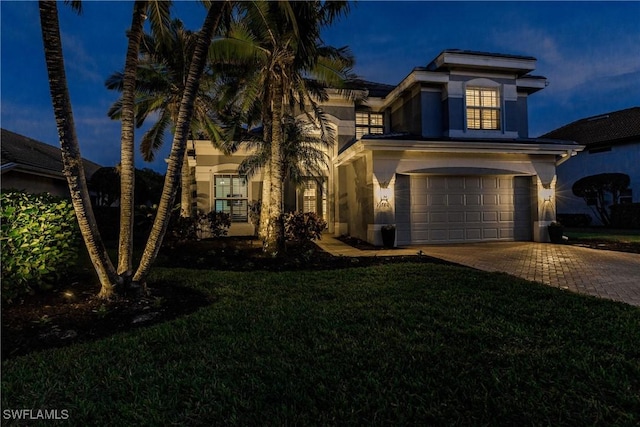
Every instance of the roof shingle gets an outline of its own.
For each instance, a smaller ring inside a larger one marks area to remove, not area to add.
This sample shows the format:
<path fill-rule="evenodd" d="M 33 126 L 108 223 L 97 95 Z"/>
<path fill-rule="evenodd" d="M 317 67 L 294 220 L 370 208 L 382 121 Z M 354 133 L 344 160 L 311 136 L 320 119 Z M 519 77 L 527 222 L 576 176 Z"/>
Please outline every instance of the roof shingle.
<path fill-rule="evenodd" d="M 631 108 L 608 113 L 579 120 L 566 125 L 541 136 L 546 138 L 572 140 L 584 145 L 590 146 L 597 145 L 604 143 L 623 143 L 633 139 L 640 139 L 640 107 L 633 107 Z"/>
<path fill-rule="evenodd" d="M 61 150 L 54 146 L 15 133 L 5 129 L 1 129 L 0 147 L 1 155 L 1 162 L 2 166 L 12 163 L 31 169 L 45 171 L 62 176 L 63 165 L 61 155 Z M 89 160 L 83 159 L 87 178 L 100 168 L 101 166 Z"/>

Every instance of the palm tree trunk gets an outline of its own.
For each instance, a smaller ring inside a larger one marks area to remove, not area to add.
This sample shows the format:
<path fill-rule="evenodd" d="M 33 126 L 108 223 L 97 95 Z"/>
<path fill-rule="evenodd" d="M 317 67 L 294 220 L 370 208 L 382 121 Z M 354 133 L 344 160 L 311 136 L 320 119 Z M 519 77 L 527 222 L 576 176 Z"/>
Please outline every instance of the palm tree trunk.
<path fill-rule="evenodd" d="M 74 124 L 72 109 L 65 72 L 58 16 L 57 5 L 56 1 L 40 1 L 39 5 L 42 35 L 50 90 L 62 153 L 63 171 L 68 183 L 71 197 L 81 233 L 90 257 L 101 284 L 99 297 L 107 298 L 112 294 L 114 285 L 118 284 L 120 280 L 107 252 L 98 230 L 90 199 L 81 155 Z"/>
<path fill-rule="evenodd" d="M 143 27 L 148 1 L 135 1 L 131 29 L 128 34 L 129 39 L 123 79 L 121 124 L 121 153 L 120 176 L 121 186 L 120 209 L 120 220 L 118 274 L 129 279 L 133 273 L 132 255 L 133 251 L 133 230 L 135 173 L 134 142 L 135 113 L 134 109 L 136 77 L 139 53 L 139 47 L 143 32 Z"/>
<path fill-rule="evenodd" d="M 192 216 L 192 205 L 191 190 L 192 178 L 188 160 L 188 154 L 187 150 L 185 150 L 183 159 L 183 163 L 181 173 L 181 216 L 187 218 Z"/>
<path fill-rule="evenodd" d="M 284 237 L 282 219 L 283 182 L 282 181 L 282 162 L 281 147 L 283 135 L 282 130 L 284 92 L 283 87 L 283 80 L 284 76 L 281 74 L 274 78 L 272 90 L 273 90 L 272 104 L 271 143 L 270 176 L 269 184 L 270 190 L 269 220 L 266 230 L 266 237 L 263 244 L 263 251 L 269 255 L 274 256 L 282 251 L 284 244 Z"/>
<path fill-rule="evenodd" d="M 224 2 L 215 2 L 210 6 L 198 39 L 189 69 L 186 83 L 181 102 L 166 175 L 163 189 L 155 220 L 138 268 L 133 278 L 133 282 L 144 282 L 149 273 L 152 264 L 157 256 L 169 223 L 171 209 L 174 203 L 189 132 L 200 78 L 201 78 L 207 57 L 207 53 L 214 31 L 218 26 L 224 13 L 229 11 L 229 2 Z"/>
<path fill-rule="evenodd" d="M 265 241 L 267 234 L 267 228 L 269 223 L 270 199 L 271 191 L 270 182 L 271 175 L 270 170 L 270 162 L 266 162 L 268 163 L 264 167 L 263 174 L 262 195 L 259 227 L 258 234 L 259 239 Z"/>
<path fill-rule="evenodd" d="M 267 236 L 267 230 L 270 219 L 271 187 L 271 171 L 270 158 L 264 166 L 263 171 L 262 197 L 261 202 L 260 220 L 258 234 L 259 239 L 264 242 Z M 270 150 L 271 145 L 272 131 L 271 116 L 269 108 L 270 104 L 270 94 L 268 90 L 265 90 L 263 96 L 262 102 L 263 106 L 262 110 L 263 126 L 263 144 L 266 144 Z M 271 83 L 267 80 L 265 83 L 265 87 L 269 87 Z"/>

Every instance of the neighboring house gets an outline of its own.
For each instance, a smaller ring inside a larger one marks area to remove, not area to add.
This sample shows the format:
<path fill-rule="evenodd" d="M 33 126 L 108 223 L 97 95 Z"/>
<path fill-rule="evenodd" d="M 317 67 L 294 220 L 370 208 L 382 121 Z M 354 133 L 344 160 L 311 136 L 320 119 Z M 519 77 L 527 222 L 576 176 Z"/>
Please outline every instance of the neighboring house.
<path fill-rule="evenodd" d="M 60 148 L 2 129 L 0 142 L 1 154 L 1 190 L 14 189 L 36 194 L 45 192 L 62 197 L 69 197 L 69 190 L 67 182 L 62 172 L 63 168 Z M 87 180 L 102 166 L 87 160 L 83 160 Z"/>
<path fill-rule="evenodd" d="M 331 165 L 319 186 L 312 178 L 304 188 L 286 187 L 285 210 L 316 211 L 327 220 L 329 231 L 338 235 L 348 234 L 377 245 L 382 244 L 380 228 L 386 224 L 396 224 L 396 243 L 400 245 L 511 240 L 548 241 L 546 227 L 555 217 L 556 164 L 583 149 L 576 142 L 529 138 L 527 97 L 547 86 L 546 78 L 528 74 L 535 69 L 536 59 L 531 57 L 446 49 L 425 67 L 415 68 L 396 86 L 364 82 L 366 102 L 357 104 L 334 91 L 322 107 L 337 135 L 337 143 L 330 153 Z M 247 203 L 261 198 L 262 176 L 248 178 L 238 175 L 238 165 L 247 153 L 241 151 L 227 157 L 208 141 L 193 141 L 195 156 L 191 159 L 198 207 L 201 211 L 221 210 L 231 213 L 233 221 L 247 223 Z"/>
<path fill-rule="evenodd" d="M 558 196 L 557 209 L 559 214 L 589 214 L 593 220 L 593 224 L 600 224 L 597 217 L 583 199 L 573 195 L 572 186 L 579 179 L 587 176 L 605 173 L 623 173 L 630 176 L 630 190 L 622 194 L 620 203 L 640 202 L 640 106 L 627 109 L 608 113 L 576 121 L 548 133 L 542 137 L 549 138 L 570 139 L 584 145 L 584 150 L 560 165 L 557 170 L 558 179 L 557 190 Z"/>

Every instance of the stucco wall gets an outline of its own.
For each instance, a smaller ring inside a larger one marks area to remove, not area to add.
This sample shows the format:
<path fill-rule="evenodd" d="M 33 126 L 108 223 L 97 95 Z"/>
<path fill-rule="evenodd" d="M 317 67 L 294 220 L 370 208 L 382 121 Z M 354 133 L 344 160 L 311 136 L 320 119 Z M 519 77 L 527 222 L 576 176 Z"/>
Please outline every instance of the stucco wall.
<path fill-rule="evenodd" d="M 66 180 L 62 178 L 58 179 L 12 171 L 2 174 L 1 181 L 3 190 L 13 189 L 27 192 L 33 194 L 45 193 L 46 192 L 58 197 L 70 197 L 69 189 Z"/>
<path fill-rule="evenodd" d="M 395 180 L 395 203 L 394 205 L 396 218 L 395 222 L 397 226 L 397 231 L 396 239 L 398 244 L 405 244 L 412 241 L 411 218 L 411 180 L 409 175 L 397 174 Z"/>
<path fill-rule="evenodd" d="M 211 202 L 211 183 L 208 181 L 196 181 L 197 207 L 198 212 L 209 213 L 212 209 Z"/>
<path fill-rule="evenodd" d="M 633 143 L 611 147 L 611 151 L 596 153 L 590 153 L 586 149 L 557 167 L 558 180 L 557 187 L 557 209 L 559 214 L 569 214 L 580 213 L 589 214 L 592 218 L 592 224 L 600 224 L 590 207 L 586 205 L 584 200 L 573 195 L 571 188 L 574 183 L 582 177 L 603 173 L 624 173 L 630 176 L 630 187 L 632 191 L 633 202 L 640 202 L 640 141 Z"/>
<path fill-rule="evenodd" d="M 464 121 L 465 109 L 464 98 L 455 98 L 449 97 L 443 101 L 443 109 L 446 109 L 447 113 L 446 118 L 448 122 L 444 125 L 448 132 L 457 131 L 462 132 L 466 127 Z"/>
<path fill-rule="evenodd" d="M 372 184 L 370 180 L 370 174 L 367 174 L 367 159 L 363 157 L 341 168 L 345 178 L 344 183 L 348 191 L 341 193 L 340 216 L 346 218 L 348 225 L 348 234 L 363 240 L 367 240 L 367 235 L 368 225 L 373 223 L 372 188 Z"/>
<path fill-rule="evenodd" d="M 430 91 L 422 90 L 421 95 L 422 108 L 421 111 L 421 135 L 424 137 L 439 137 L 443 135 L 443 127 L 442 96 L 441 91 Z"/>
<path fill-rule="evenodd" d="M 503 128 L 505 132 L 519 132 L 519 127 L 518 106 L 517 101 L 506 100 L 508 101 L 504 101 L 504 108 L 503 117 L 504 119 Z"/>
<path fill-rule="evenodd" d="M 523 96 L 519 96 L 515 108 L 515 112 L 517 119 L 517 128 L 519 138 L 529 138 L 528 109 L 528 101 L 526 96 L 522 95 Z"/>
<path fill-rule="evenodd" d="M 328 119 L 335 127 L 337 134 L 337 146 L 335 150 L 336 153 L 355 138 L 355 108 L 353 105 L 349 106 L 341 106 L 323 105 L 322 108 Z"/>

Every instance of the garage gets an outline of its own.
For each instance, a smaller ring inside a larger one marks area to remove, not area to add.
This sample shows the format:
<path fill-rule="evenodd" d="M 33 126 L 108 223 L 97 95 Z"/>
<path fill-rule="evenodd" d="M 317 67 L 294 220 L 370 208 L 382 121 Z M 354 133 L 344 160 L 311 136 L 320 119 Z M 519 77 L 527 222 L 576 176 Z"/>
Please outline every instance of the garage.
<path fill-rule="evenodd" d="M 530 177 L 503 175 L 488 176 L 484 175 L 453 176 L 431 175 L 410 175 L 398 180 L 396 212 L 398 235 L 398 244 L 427 244 L 493 241 L 531 240 L 532 229 L 531 224 Z"/>

